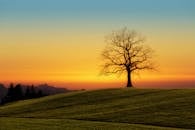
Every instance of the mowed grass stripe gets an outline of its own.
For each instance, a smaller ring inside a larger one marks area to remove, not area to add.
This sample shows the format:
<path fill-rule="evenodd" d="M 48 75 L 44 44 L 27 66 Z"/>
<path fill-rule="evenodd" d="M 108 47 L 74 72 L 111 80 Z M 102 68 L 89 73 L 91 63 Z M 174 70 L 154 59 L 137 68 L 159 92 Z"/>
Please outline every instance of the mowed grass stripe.
<path fill-rule="evenodd" d="M 63 94 L 51 96 L 39 99 L 28 100 L 10 104 L 2 107 L 0 107 L 0 116 L 21 117 L 47 118 L 66 119 L 75 119 L 86 120 L 90 121 L 93 120 L 95 121 L 128 123 L 133 124 L 145 124 L 159 126 L 177 127 L 195 129 L 195 89 L 188 89 L 184 90 L 180 89 L 165 90 L 157 89 L 108 89 L 106 90 L 86 91 L 70 93 L 71 94 Z"/>
<path fill-rule="evenodd" d="M 110 129 L 115 130 L 156 130 L 180 130 L 177 128 L 162 127 L 146 125 L 139 124 L 135 124 L 117 123 L 104 122 L 92 121 L 75 120 L 65 119 L 45 119 L 27 118 L 0 118 L 0 123 L 4 125 L 0 125 L 0 130 L 62 130 L 66 129 L 71 130 L 106 130 Z"/>

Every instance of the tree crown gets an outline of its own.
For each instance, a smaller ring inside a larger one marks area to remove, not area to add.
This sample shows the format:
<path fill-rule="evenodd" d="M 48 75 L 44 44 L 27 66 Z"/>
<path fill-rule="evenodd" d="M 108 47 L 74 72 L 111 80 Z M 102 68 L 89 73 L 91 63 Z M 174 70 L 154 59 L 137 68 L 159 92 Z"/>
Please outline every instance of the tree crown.
<path fill-rule="evenodd" d="M 126 71 L 134 72 L 142 70 L 154 69 L 154 66 L 152 62 L 153 51 L 150 47 L 143 44 L 145 42 L 145 38 L 144 38 L 135 31 L 131 31 L 126 28 L 124 28 L 118 31 L 114 31 L 109 35 L 106 38 L 107 45 L 102 53 L 102 55 L 104 63 L 103 68 L 102 70 L 103 74 L 109 74 L 118 73 L 120 74 Z"/>

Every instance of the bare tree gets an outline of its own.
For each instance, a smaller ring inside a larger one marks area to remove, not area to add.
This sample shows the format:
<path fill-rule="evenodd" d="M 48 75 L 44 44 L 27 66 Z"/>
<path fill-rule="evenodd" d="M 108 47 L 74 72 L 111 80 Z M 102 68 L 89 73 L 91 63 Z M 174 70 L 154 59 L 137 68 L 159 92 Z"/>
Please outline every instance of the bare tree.
<path fill-rule="evenodd" d="M 127 87 L 133 87 L 131 79 L 132 75 L 132 73 L 142 70 L 154 69 L 154 67 L 151 61 L 153 52 L 151 48 L 145 45 L 143 45 L 144 41 L 145 41 L 144 38 L 139 35 L 135 31 L 131 31 L 126 28 L 124 28 L 118 31 L 115 31 L 106 37 L 106 39 L 107 45 L 102 53 L 102 55 L 104 63 L 102 71 L 105 75 L 118 73 L 119 74 L 125 73 L 127 76 Z"/>

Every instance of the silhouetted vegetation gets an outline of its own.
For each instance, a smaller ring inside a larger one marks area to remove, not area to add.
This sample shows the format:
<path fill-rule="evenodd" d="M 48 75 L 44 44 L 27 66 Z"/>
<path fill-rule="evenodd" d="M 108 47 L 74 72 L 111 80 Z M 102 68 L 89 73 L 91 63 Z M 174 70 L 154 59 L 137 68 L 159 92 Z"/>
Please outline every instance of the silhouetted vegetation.
<path fill-rule="evenodd" d="M 5 104 L 6 103 L 15 101 L 28 99 L 37 98 L 45 96 L 47 96 L 43 94 L 42 90 L 40 90 L 36 91 L 34 86 L 33 85 L 31 86 L 23 86 L 20 84 L 18 84 L 14 86 L 14 84 L 10 84 L 9 88 L 8 89 L 7 95 L 2 99 L 1 104 Z"/>
<path fill-rule="evenodd" d="M 52 86 L 51 86 L 47 84 L 42 84 L 34 86 L 35 85 L 28 85 L 18 84 L 14 85 L 12 82 L 10 85 L 6 86 L 5 85 L 0 83 L 0 105 L 11 102 L 20 100 L 24 100 L 28 99 L 37 98 L 45 96 L 52 95 L 56 94 L 69 92 L 75 90 L 69 90 L 65 88 L 59 88 Z"/>
<path fill-rule="evenodd" d="M 0 83 L 0 102 L 1 104 L 1 99 L 5 97 L 7 93 L 8 89 L 4 86 L 5 85 Z"/>
<path fill-rule="evenodd" d="M 133 86 L 131 78 L 132 77 L 132 73 L 137 73 L 138 71 L 145 70 L 149 70 L 154 69 L 154 66 L 151 60 L 152 58 L 152 54 L 153 52 L 151 48 L 143 44 L 144 40 L 144 38 L 140 36 L 137 32 L 128 30 L 127 28 L 124 28 L 118 31 L 115 31 L 107 37 L 106 38 L 106 42 L 108 43 L 106 47 L 102 53 L 102 57 L 104 61 L 102 72 L 102 73 L 107 75 L 110 74 L 120 74 L 125 73 L 127 76 L 127 87 L 131 87 Z"/>

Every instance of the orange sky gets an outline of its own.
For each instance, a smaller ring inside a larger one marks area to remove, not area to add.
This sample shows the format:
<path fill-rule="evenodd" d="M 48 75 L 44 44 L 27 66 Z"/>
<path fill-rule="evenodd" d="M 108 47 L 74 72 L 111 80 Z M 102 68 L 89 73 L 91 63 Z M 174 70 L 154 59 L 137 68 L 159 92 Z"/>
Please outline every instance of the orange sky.
<path fill-rule="evenodd" d="M 101 61 L 100 55 L 105 45 L 104 36 L 111 32 L 92 32 L 84 31 L 83 33 L 75 31 L 71 33 L 61 32 L 48 32 L 46 33 L 39 31 L 32 30 L 27 32 L 18 32 L 0 33 L 1 37 L 0 41 L 2 44 L 0 50 L 1 67 L 0 72 L 1 73 L 0 78 L 2 82 L 6 81 L 27 82 L 46 82 L 60 85 L 61 86 L 75 87 L 79 87 L 78 83 L 82 83 L 82 88 L 90 88 L 89 86 L 94 82 L 94 84 L 100 83 L 99 87 L 106 86 L 102 84 L 108 83 L 112 87 L 117 87 L 111 82 L 117 82 L 118 85 L 124 85 L 126 80 L 125 75 L 119 78 L 118 76 L 99 76 Z M 155 55 L 154 60 L 158 67 L 158 71 L 152 72 L 144 72 L 134 76 L 135 83 L 139 84 L 144 81 L 179 80 L 195 80 L 195 71 L 193 68 L 195 65 L 195 60 L 193 56 L 195 54 L 194 49 L 195 47 L 193 35 L 182 36 L 179 32 L 174 32 L 174 35 L 167 34 L 167 32 L 153 33 L 148 33 L 144 31 L 147 36 L 147 40 L 146 44 L 150 45 L 155 51 Z M 85 87 L 84 82 L 88 87 Z M 187 45 L 183 43 L 188 43 Z"/>
<path fill-rule="evenodd" d="M 105 36 L 113 31 L 121 28 L 125 26 L 130 29 L 135 29 L 146 37 L 146 44 L 150 46 L 155 52 L 154 60 L 158 67 L 156 72 L 144 72 L 137 75 L 133 75 L 133 79 L 135 86 L 141 87 L 150 87 L 167 85 L 167 81 L 174 86 L 179 86 L 186 83 L 190 86 L 195 86 L 195 50 L 195 21 L 193 12 L 195 4 L 191 1 L 166 1 L 158 2 L 150 1 L 141 3 L 135 1 L 132 7 L 130 1 L 126 1 L 122 3 L 118 1 L 113 2 L 111 7 L 109 2 L 96 1 L 96 4 L 87 0 L 83 3 L 77 3 L 77 8 L 74 8 L 76 3 L 69 1 L 48 2 L 46 7 L 44 0 L 38 4 L 36 0 L 29 3 L 24 1 L 16 2 L 5 1 L 0 3 L 3 8 L 0 8 L 0 60 L 0 82 L 48 83 L 62 87 L 77 88 L 85 88 L 89 89 L 109 87 L 116 87 L 125 86 L 126 82 L 125 74 L 120 77 L 113 75 L 108 77 L 99 75 L 101 62 L 100 55 L 106 44 L 104 40 Z M 119 4 L 121 8 L 116 8 Z M 139 6 L 143 7 L 138 10 Z"/>

